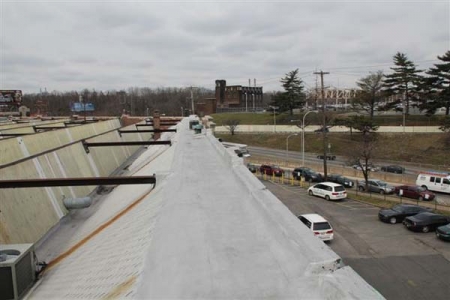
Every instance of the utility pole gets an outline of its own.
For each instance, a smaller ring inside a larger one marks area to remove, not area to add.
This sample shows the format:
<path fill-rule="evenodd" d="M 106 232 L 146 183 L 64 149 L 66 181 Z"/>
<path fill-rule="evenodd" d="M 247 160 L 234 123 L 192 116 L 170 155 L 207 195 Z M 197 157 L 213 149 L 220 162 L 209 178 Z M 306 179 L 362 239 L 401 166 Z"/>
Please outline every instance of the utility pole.
<path fill-rule="evenodd" d="M 191 88 L 190 92 L 191 96 L 191 104 L 192 114 L 194 114 L 194 101 L 193 92 L 193 88 L 196 88 L 192 86 L 189 88 Z"/>
<path fill-rule="evenodd" d="M 322 108 L 323 120 L 322 125 L 323 145 L 323 150 L 324 156 L 323 160 L 324 172 L 324 179 L 326 182 L 327 178 L 327 135 L 326 128 L 327 128 L 325 112 L 325 103 L 324 90 L 323 75 L 330 74 L 329 72 L 325 72 L 321 71 L 319 72 L 314 72 L 314 74 L 319 74 L 321 78 L 321 88 Z"/>

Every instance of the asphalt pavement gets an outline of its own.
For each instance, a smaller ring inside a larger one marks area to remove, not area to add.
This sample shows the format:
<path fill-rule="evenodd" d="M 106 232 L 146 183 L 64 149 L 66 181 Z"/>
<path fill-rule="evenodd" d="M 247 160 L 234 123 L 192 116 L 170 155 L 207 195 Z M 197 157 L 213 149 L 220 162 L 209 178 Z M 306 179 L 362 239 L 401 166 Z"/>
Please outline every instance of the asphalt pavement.
<path fill-rule="evenodd" d="M 274 194 L 296 215 L 308 213 L 318 213 L 327 219 L 333 226 L 335 235 L 334 240 L 328 244 L 342 259 L 344 263 L 350 266 L 387 299 L 449 299 L 450 289 L 448 282 L 450 275 L 450 243 L 437 239 L 434 233 L 417 233 L 409 231 L 401 224 L 388 224 L 378 221 L 377 214 L 379 209 L 368 204 L 347 199 L 343 201 L 333 202 L 328 202 L 323 199 L 307 195 L 306 190 L 296 186 L 287 186 L 267 181 L 262 181 L 270 191 Z M 300 221 L 298 226 L 304 226 Z"/>

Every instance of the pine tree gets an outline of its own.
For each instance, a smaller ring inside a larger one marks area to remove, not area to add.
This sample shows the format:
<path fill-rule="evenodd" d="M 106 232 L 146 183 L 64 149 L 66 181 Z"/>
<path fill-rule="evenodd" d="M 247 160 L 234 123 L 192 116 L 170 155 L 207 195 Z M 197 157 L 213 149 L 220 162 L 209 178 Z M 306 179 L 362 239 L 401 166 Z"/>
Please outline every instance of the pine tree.
<path fill-rule="evenodd" d="M 424 93 L 425 98 L 421 108 L 426 109 L 428 114 L 434 114 L 436 110 L 441 107 L 445 107 L 446 109 L 445 115 L 449 116 L 450 106 L 450 51 L 448 51 L 442 56 L 437 56 L 437 58 L 443 62 L 433 65 L 436 67 L 432 67 L 425 73 L 430 76 L 423 78 L 422 89 Z"/>
<path fill-rule="evenodd" d="M 417 69 L 413 62 L 407 58 L 406 54 L 398 52 L 393 58 L 395 67 L 389 68 L 394 71 L 393 73 L 385 76 L 384 85 L 385 90 L 388 95 L 400 95 L 404 97 L 406 104 L 406 109 L 405 114 L 408 115 L 409 113 L 409 103 L 411 98 L 411 94 L 415 89 L 419 83 L 421 76 L 417 74 L 423 71 Z"/>
<path fill-rule="evenodd" d="M 290 72 L 284 77 L 280 80 L 285 91 L 277 95 L 273 98 L 274 104 L 278 106 L 281 111 L 289 110 L 291 115 L 293 115 L 293 109 L 301 106 L 305 101 L 305 96 L 303 92 L 303 84 L 302 80 L 298 76 L 298 69 Z"/>

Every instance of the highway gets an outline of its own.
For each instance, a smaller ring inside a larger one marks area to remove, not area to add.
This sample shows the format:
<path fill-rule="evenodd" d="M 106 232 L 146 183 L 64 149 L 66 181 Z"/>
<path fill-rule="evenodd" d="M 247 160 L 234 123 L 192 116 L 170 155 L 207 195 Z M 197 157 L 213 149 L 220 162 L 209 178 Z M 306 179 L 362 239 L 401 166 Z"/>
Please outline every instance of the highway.
<path fill-rule="evenodd" d="M 283 160 L 291 162 L 298 162 L 300 166 L 302 159 L 302 153 L 297 151 L 290 151 L 275 149 L 260 147 L 246 146 L 251 154 L 263 156 L 270 157 L 278 161 Z M 416 166 L 410 164 L 402 163 L 395 163 L 376 160 L 375 165 L 377 166 L 398 164 L 406 168 L 405 175 L 414 175 L 422 171 L 424 171 L 424 167 Z M 336 160 L 328 160 L 327 163 L 331 165 L 340 166 L 347 166 L 351 169 L 350 161 L 348 157 L 336 156 Z M 318 154 L 305 152 L 305 163 L 320 163 L 323 161 L 317 158 Z"/>
<path fill-rule="evenodd" d="M 334 202 L 307 195 L 306 190 L 296 186 L 282 185 L 268 181 L 262 181 L 264 185 L 284 203 L 294 215 L 310 213 L 316 213 L 321 215 L 330 222 L 334 230 L 334 240 L 327 244 L 343 259 L 343 263 L 350 266 L 387 299 L 447 299 L 450 292 L 450 287 L 447 282 L 450 268 L 450 243 L 437 239 L 434 233 L 415 233 L 408 230 L 401 224 L 388 224 L 380 222 L 377 217 L 378 208 L 373 206 L 348 199 Z M 299 226 L 305 226 L 299 221 Z"/>

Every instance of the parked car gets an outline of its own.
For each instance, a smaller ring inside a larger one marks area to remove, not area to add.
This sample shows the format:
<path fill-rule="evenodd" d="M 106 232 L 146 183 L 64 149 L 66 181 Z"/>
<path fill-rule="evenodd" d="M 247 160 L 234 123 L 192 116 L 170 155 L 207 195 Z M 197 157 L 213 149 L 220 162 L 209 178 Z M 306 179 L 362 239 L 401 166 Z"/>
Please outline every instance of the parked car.
<path fill-rule="evenodd" d="M 327 181 L 328 181 L 340 184 L 347 188 L 351 188 L 355 185 L 354 184 L 353 180 L 350 179 L 341 175 L 336 174 L 332 174 L 327 176 Z"/>
<path fill-rule="evenodd" d="M 304 175 L 306 171 L 313 171 L 310 168 L 306 167 L 297 167 L 299 168 L 295 168 L 292 173 L 293 178 L 297 180 L 300 180 L 303 175 L 303 177 L 306 175 Z"/>
<path fill-rule="evenodd" d="M 321 128 L 314 130 L 314 132 L 319 133 L 324 132 L 328 133 L 329 132 L 329 128 L 325 127 L 326 128 L 322 127 Z"/>
<path fill-rule="evenodd" d="M 390 165 L 386 166 L 382 166 L 381 168 L 381 171 L 385 172 L 389 172 L 399 174 L 403 174 L 405 172 L 405 168 L 402 167 L 397 165 Z"/>
<path fill-rule="evenodd" d="M 421 231 L 425 233 L 434 230 L 438 227 L 449 224 L 450 222 L 450 217 L 442 215 L 429 212 L 423 212 L 412 216 L 406 217 L 403 222 L 407 229 L 414 231 Z"/>
<path fill-rule="evenodd" d="M 322 240 L 325 241 L 329 241 L 333 240 L 334 235 L 332 226 L 331 225 L 326 219 L 321 216 L 317 214 L 306 214 L 298 216 L 299 220 L 309 228 L 314 234 L 316 236 Z"/>
<path fill-rule="evenodd" d="M 361 165 L 357 164 L 354 164 L 352 167 L 357 170 L 358 170 L 362 171 L 363 169 L 363 168 L 368 170 L 372 172 L 376 172 L 379 171 L 379 168 L 375 166 L 370 164 L 366 166 L 365 164 Z"/>
<path fill-rule="evenodd" d="M 249 150 L 243 149 L 235 149 L 234 151 L 238 156 L 239 157 L 249 157 L 251 156 L 249 152 L 247 151 Z"/>
<path fill-rule="evenodd" d="M 371 192 L 383 194 L 390 194 L 394 193 L 394 187 L 390 185 L 389 186 L 386 182 L 376 179 L 370 179 L 372 180 L 368 180 L 368 188 L 367 192 Z M 358 187 L 359 191 L 366 191 L 366 187 L 365 182 L 363 179 L 362 181 L 358 181 Z"/>
<path fill-rule="evenodd" d="M 448 225 L 441 226 L 436 229 L 436 236 L 440 239 L 448 241 L 450 241 L 450 224 L 446 224 Z"/>
<path fill-rule="evenodd" d="M 347 198 L 347 193 L 343 185 L 331 182 L 323 182 L 314 185 L 308 188 L 308 194 L 312 196 L 318 196 L 324 198 L 328 201 L 333 200 L 339 200 Z"/>
<path fill-rule="evenodd" d="M 260 172 L 269 176 L 273 176 L 280 177 L 282 176 L 284 172 L 279 166 L 271 165 L 261 165 L 260 168 Z"/>
<path fill-rule="evenodd" d="M 426 212 L 431 212 L 431 209 L 415 205 L 409 204 L 398 204 L 389 209 L 381 209 L 378 214 L 379 220 L 385 222 L 393 224 L 401 222 L 407 217 L 415 215 L 419 213 Z"/>
<path fill-rule="evenodd" d="M 335 160 L 336 158 L 336 156 L 334 155 L 328 154 L 326 157 L 327 160 Z M 317 158 L 319 159 L 323 159 L 324 157 L 324 155 L 318 155 Z"/>
<path fill-rule="evenodd" d="M 257 166 L 251 163 L 249 163 L 248 162 L 247 167 L 251 173 L 256 173 L 257 169 Z"/>
<path fill-rule="evenodd" d="M 435 194 L 432 192 L 427 190 L 427 189 L 420 186 L 414 185 L 404 185 L 400 186 L 396 186 L 394 190 L 394 193 L 400 196 L 416 199 L 420 200 L 421 201 L 431 201 L 435 199 Z"/>
<path fill-rule="evenodd" d="M 309 171 L 305 171 L 303 176 L 304 176 L 305 181 L 314 182 L 322 182 L 323 180 L 323 176 L 319 173 L 312 170 L 307 170 Z"/>

